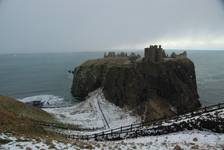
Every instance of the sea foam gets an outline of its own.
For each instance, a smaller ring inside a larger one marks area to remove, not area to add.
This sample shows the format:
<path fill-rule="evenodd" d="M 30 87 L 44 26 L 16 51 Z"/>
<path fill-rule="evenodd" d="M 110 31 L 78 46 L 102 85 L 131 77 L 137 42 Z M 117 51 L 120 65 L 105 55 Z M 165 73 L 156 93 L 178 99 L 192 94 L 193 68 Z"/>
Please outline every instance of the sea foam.
<path fill-rule="evenodd" d="M 34 96 L 26 97 L 22 99 L 17 99 L 20 101 L 24 103 L 26 103 L 34 101 L 39 101 L 44 104 L 42 105 L 45 107 L 57 107 L 65 104 L 64 98 L 58 96 L 52 95 L 38 95 Z"/>

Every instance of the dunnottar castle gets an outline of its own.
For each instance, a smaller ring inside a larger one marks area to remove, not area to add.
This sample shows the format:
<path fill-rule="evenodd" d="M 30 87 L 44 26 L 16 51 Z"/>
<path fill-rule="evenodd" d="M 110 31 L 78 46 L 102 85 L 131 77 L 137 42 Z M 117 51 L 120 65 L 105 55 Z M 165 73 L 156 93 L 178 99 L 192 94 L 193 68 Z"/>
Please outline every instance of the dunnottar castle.
<path fill-rule="evenodd" d="M 142 120 L 154 120 L 160 118 L 166 118 L 173 115 L 190 111 L 196 109 L 201 106 L 199 101 L 199 97 L 197 91 L 195 68 L 193 62 L 187 58 L 187 53 L 185 52 L 178 54 L 166 51 L 159 45 L 150 45 L 140 52 L 141 56 L 136 53 L 127 52 L 108 52 L 104 54 L 104 58 L 98 58 L 93 60 L 89 60 L 77 67 L 74 71 L 75 75 L 73 81 L 72 92 L 73 96 L 82 98 L 83 99 L 91 92 L 101 87 L 106 99 L 118 106 L 132 111 L 138 115 L 140 115 Z"/>
<path fill-rule="evenodd" d="M 145 48 L 144 51 L 144 56 L 142 59 L 140 55 L 136 55 L 136 54 L 132 52 L 129 56 L 127 53 L 123 52 L 118 53 L 112 52 L 104 53 L 104 58 L 114 58 L 123 57 L 127 57 L 132 61 L 130 62 L 138 61 L 143 60 L 141 61 L 152 63 L 157 63 L 176 58 L 185 58 L 187 57 L 187 53 L 185 50 L 183 53 L 177 54 L 173 52 L 170 56 L 167 55 L 164 50 L 161 46 L 162 45 L 150 45 L 150 46 Z"/>

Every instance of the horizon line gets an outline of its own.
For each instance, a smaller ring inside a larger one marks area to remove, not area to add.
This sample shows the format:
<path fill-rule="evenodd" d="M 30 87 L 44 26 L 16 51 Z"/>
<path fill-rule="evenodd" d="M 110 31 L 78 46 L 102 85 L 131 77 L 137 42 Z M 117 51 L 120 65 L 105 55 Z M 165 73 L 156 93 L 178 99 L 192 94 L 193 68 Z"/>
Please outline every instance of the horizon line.
<path fill-rule="evenodd" d="M 144 49 L 145 48 L 141 49 L 136 49 L 126 48 L 128 49 L 116 48 L 117 49 L 113 48 L 115 49 L 99 50 L 90 50 L 80 51 L 82 50 L 78 51 L 53 51 L 55 52 L 50 51 L 46 51 L 30 52 L 5 52 L 1 53 L 0 51 L 0 55 L 8 54 L 8 55 L 12 54 L 16 55 L 14 54 L 38 54 L 47 53 L 45 54 L 50 53 L 60 53 L 58 54 L 63 53 L 86 53 L 97 52 L 101 52 L 118 51 L 125 51 L 130 52 L 139 51 L 143 51 Z M 224 51 L 224 47 L 223 49 L 192 49 L 176 48 L 166 48 L 168 49 L 163 48 L 164 50 L 173 51 L 171 50 L 178 51 Z"/>

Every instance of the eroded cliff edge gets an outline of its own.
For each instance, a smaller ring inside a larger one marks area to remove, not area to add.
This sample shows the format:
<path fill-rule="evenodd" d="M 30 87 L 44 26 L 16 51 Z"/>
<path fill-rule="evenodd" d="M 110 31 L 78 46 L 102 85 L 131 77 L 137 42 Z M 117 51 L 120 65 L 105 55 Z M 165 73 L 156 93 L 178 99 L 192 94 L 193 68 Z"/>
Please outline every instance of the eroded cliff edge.
<path fill-rule="evenodd" d="M 169 58 L 166 56 L 160 56 L 156 47 L 155 52 L 147 54 L 145 49 L 145 55 L 155 55 L 155 57 L 146 57 L 137 59 L 134 63 L 128 56 L 121 57 L 108 57 L 94 60 L 90 60 L 80 65 L 79 67 L 75 68 L 72 89 L 71 91 L 73 96 L 82 98 L 86 97 L 88 93 L 98 88 L 102 88 L 106 99 L 123 108 L 128 108 L 141 116 L 145 120 L 149 120 L 162 118 L 173 115 L 177 113 L 182 113 L 196 109 L 201 106 L 197 90 L 196 78 L 194 65 L 192 61 L 186 57 L 181 57 L 171 56 L 174 58 Z"/>

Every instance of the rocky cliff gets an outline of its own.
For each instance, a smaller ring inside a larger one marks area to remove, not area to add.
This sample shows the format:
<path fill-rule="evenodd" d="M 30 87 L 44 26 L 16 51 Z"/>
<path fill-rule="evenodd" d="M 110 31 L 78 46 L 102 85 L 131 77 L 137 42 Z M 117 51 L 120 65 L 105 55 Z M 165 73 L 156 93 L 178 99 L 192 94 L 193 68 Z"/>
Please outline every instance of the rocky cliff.
<path fill-rule="evenodd" d="M 153 63 L 146 62 L 141 60 L 134 63 L 131 63 L 127 57 L 121 58 L 105 58 L 94 60 L 90 60 L 75 68 L 73 83 L 71 91 L 74 96 L 83 98 L 88 95 L 88 93 L 98 88 L 102 88 L 106 99 L 112 102 L 118 106 L 127 108 L 142 116 L 144 120 L 158 119 L 173 115 L 177 113 L 182 113 L 196 109 L 200 106 L 199 98 L 197 90 L 195 70 L 193 62 L 187 58 L 183 58 L 167 59 L 161 62 Z"/>

